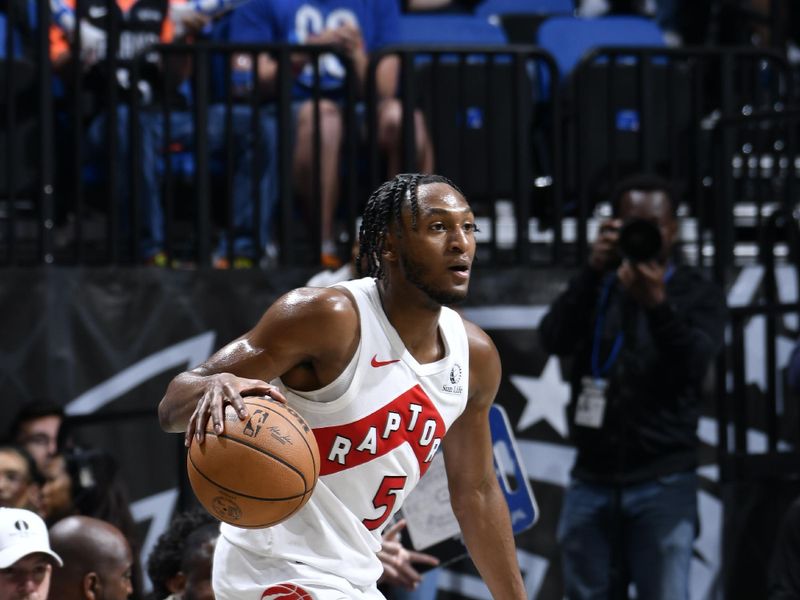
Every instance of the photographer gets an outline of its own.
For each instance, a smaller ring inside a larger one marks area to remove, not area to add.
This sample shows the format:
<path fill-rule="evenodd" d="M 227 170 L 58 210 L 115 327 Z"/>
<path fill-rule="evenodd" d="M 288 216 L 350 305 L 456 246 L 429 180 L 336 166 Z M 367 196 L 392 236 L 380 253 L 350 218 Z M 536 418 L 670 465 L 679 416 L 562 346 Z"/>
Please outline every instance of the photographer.
<path fill-rule="evenodd" d="M 614 217 L 602 224 L 587 265 L 552 304 L 540 327 L 541 340 L 548 353 L 571 356 L 570 435 L 578 453 L 562 509 L 558 531 L 567 599 L 625 597 L 629 581 L 635 584 L 639 599 L 688 599 L 689 568 L 696 529 L 696 431 L 701 402 L 701 384 L 723 342 L 726 309 L 722 291 L 705 279 L 697 269 L 677 264 L 672 252 L 679 226 L 668 182 L 649 176 L 637 176 L 621 182 L 612 198 Z"/>

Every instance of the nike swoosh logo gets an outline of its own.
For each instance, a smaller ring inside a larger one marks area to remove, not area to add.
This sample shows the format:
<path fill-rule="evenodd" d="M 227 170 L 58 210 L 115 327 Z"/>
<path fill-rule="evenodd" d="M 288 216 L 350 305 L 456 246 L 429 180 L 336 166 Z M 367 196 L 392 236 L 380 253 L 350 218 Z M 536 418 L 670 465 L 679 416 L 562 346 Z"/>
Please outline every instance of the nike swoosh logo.
<path fill-rule="evenodd" d="M 88 10 L 89 17 L 97 19 L 104 17 L 107 13 L 107 9 L 105 7 L 91 6 Z"/>
<path fill-rule="evenodd" d="M 394 363 L 401 361 L 397 359 L 385 361 L 378 361 L 377 358 L 377 354 L 371 358 L 371 366 L 375 368 L 385 366 Z"/>

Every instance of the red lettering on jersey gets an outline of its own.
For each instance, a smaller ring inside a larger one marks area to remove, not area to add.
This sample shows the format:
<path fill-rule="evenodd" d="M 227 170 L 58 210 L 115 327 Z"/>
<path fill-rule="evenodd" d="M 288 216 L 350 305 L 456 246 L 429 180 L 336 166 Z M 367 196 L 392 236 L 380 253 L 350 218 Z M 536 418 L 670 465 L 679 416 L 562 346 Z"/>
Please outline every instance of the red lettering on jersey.
<path fill-rule="evenodd" d="M 321 463 L 320 476 L 328 475 L 361 465 L 386 454 L 405 442 L 409 443 L 419 462 L 421 475 L 425 473 L 430 465 L 434 452 L 438 448 L 445 433 L 445 424 L 434 404 L 420 386 L 416 385 L 376 411 L 352 423 L 313 429 L 320 451 Z"/>

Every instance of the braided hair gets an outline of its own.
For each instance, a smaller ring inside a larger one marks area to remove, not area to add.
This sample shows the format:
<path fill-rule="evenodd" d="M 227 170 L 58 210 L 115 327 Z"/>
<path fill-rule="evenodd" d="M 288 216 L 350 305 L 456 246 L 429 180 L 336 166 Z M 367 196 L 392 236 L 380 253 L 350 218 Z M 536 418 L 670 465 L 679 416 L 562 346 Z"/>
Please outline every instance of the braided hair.
<path fill-rule="evenodd" d="M 384 183 L 375 190 L 368 200 L 363 215 L 359 233 L 359 253 L 356 260 L 357 271 L 360 276 L 370 276 L 382 280 L 384 272 L 381 260 L 385 236 L 392 221 L 400 224 L 402 207 L 405 200 L 410 203 L 412 229 L 416 229 L 418 212 L 418 188 L 423 185 L 434 183 L 445 183 L 463 196 L 461 190 L 447 178 L 439 175 L 413 173 L 415 174 L 398 174 L 391 180 Z"/>

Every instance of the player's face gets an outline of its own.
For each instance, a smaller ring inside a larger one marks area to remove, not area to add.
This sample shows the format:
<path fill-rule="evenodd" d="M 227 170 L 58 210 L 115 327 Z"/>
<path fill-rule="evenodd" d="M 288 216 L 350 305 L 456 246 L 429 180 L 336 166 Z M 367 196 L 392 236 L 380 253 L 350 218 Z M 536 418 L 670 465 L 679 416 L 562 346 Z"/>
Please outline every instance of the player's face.
<path fill-rule="evenodd" d="M 445 183 L 432 183 L 421 186 L 418 190 L 418 210 L 416 229 L 411 228 L 410 207 L 403 208 L 403 233 L 398 241 L 400 249 L 399 262 L 406 279 L 436 303 L 442 305 L 454 304 L 466 298 L 476 248 L 474 215 L 469 205 L 461 195 Z"/>
<path fill-rule="evenodd" d="M 52 567 L 47 555 L 35 553 L 21 558 L 10 567 L 0 570 L 0 600 L 44 600 L 48 597 Z"/>

